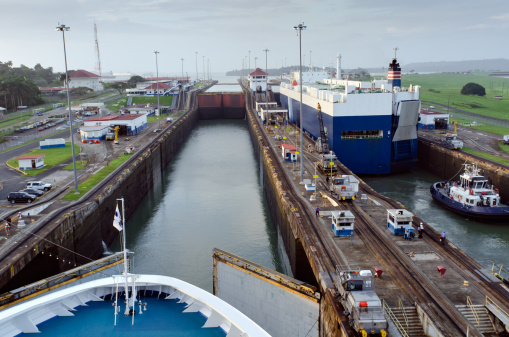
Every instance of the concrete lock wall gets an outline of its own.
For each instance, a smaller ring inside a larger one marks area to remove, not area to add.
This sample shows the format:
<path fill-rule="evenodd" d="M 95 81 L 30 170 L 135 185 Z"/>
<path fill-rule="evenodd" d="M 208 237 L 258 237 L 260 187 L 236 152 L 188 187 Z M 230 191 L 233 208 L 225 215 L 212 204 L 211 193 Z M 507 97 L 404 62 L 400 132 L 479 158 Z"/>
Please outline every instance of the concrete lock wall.
<path fill-rule="evenodd" d="M 492 180 L 495 187 L 499 189 L 501 197 L 504 203 L 509 202 L 509 169 L 489 163 L 483 160 L 458 151 L 450 150 L 436 144 L 431 144 L 420 141 L 418 143 L 418 165 L 423 168 L 439 176 L 444 180 L 449 179 L 459 180 L 459 174 L 463 173 L 463 164 L 477 164 L 478 168 L 483 170 L 483 175 Z"/>
<path fill-rule="evenodd" d="M 215 295 L 237 308 L 258 324 L 271 335 L 277 337 L 312 336 L 319 337 L 319 304 L 315 298 L 301 294 L 284 286 L 256 274 L 219 261 L 215 265 L 215 275 L 217 275 L 217 281 L 215 289 Z"/>
<path fill-rule="evenodd" d="M 170 129 L 157 141 L 144 151 L 136 160 L 117 172 L 115 182 L 103 188 L 91 202 L 87 203 L 57 219 L 52 219 L 52 214 L 38 220 L 41 224 L 48 221 L 41 236 L 48 240 L 30 242 L 24 249 L 19 249 L 18 258 L 10 264 L 6 264 L 0 267 L 0 286 L 4 291 L 9 290 L 40 279 L 69 269 L 77 265 L 90 262 L 87 258 L 96 259 L 102 256 L 103 250 L 103 240 L 108 246 L 119 233 L 112 225 L 112 221 L 117 198 L 125 197 L 125 215 L 127 220 L 154 184 L 160 181 L 162 172 L 167 166 L 195 126 L 199 119 L 198 109 L 194 108 L 172 125 Z M 57 255 L 60 259 L 46 258 L 50 253 Z M 55 242 L 61 247 L 48 243 Z M 40 253 L 44 251 L 45 255 Z"/>
<path fill-rule="evenodd" d="M 302 220 L 284 191 L 281 187 L 278 176 L 271 162 L 272 161 L 269 150 L 263 144 L 262 130 L 258 126 L 255 115 L 248 112 L 247 116 L 248 128 L 252 141 L 255 154 L 259 159 L 262 172 L 263 185 L 265 194 L 270 211 L 272 220 L 275 225 L 284 243 L 285 249 L 288 256 L 293 277 L 301 281 L 314 285 L 318 283 L 316 277 L 320 271 L 314 270 L 302 244 L 302 236 L 299 230 Z M 345 329 L 341 327 L 338 321 L 338 312 L 335 311 L 336 306 L 332 305 L 332 301 L 338 301 L 332 294 L 322 294 L 319 304 L 320 309 L 319 332 L 319 337 L 342 337 L 346 336 Z M 247 98 L 247 105 L 251 101 Z"/>

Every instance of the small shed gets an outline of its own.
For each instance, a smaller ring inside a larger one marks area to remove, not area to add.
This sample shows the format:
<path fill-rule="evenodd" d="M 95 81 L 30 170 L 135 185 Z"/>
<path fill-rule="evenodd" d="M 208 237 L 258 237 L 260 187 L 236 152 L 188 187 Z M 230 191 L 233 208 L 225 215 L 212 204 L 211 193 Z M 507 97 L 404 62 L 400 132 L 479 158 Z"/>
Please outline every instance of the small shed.
<path fill-rule="evenodd" d="M 19 168 L 20 170 L 29 169 L 38 169 L 44 166 L 44 159 L 45 155 L 28 155 L 17 158 L 17 159 L 19 163 Z"/>
<path fill-rule="evenodd" d="M 65 139 L 61 138 L 57 138 L 59 139 L 47 139 L 43 141 L 40 141 L 40 149 L 50 148 L 65 147 Z"/>
<path fill-rule="evenodd" d="M 336 210 L 331 211 L 332 221 L 332 230 L 335 236 L 338 237 L 352 236 L 354 230 L 354 226 L 355 216 L 351 212 L 347 210 L 342 210 L 340 211 Z"/>
<path fill-rule="evenodd" d="M 282 156 L 285 161 L 287 161 L 296 162 L 297 160 L 296 148 L 294 145 L 288 144 L 283 144 L 281 145 L 282 149 Z"/>
<path fill-rule="evenodd" d="M 387 227 L 393 234 L 398 235 L 404 235 L 406 227 L 412 225 L 413 217 L 413 213 L 410 212 L 404 209 L 387 209 Z"/>

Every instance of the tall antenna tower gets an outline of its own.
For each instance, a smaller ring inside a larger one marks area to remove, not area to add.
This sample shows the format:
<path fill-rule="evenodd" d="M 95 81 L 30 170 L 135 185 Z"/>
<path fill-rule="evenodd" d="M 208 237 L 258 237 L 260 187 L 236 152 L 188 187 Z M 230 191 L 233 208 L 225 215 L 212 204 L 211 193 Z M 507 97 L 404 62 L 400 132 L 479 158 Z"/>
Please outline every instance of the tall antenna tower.
<path fill-rule="evenodd" d="M 97 32 L 97 27 L 95 21 L 94 22 L 94 26 L 95 44 L 95 50 L 97 55 L 97 59 L 96 63 L 95 70 L 99 72 L 99 76 L 102 77 L 101 64 L 99 46 Z"/>

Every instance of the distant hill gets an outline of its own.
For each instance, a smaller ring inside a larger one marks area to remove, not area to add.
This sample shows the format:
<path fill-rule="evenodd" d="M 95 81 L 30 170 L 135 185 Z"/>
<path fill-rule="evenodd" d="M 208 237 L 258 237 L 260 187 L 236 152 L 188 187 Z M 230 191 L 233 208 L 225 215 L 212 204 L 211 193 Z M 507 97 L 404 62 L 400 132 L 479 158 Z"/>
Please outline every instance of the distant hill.
<path fill-rule="evenodd" d="M 412 69 L 415 72 L 452 72 L 475 71 L 509 71 L 509 59 L 486 59 L 484 60 L 456 61 L 427 62 L 406 64 L 401 67 L 404 73 L 410 72 Z"/>
<path fill-rule="evenodd" d="M 487 59 L 483 60 L 455 61 L 426 62 L 405 64 L 401 66 L 403 74 L 412 71 L 417 73 L 424 72 L 457 72 L 480 71 L 509 71 L 509 59 Z M 343 73 L 359 72 L 360 70 L 364 70 L 370 73 L 383 73 L 387 71 L 388 64 L 383 67 L 371 68 L 343 69 Z M 277 76 L 283 73 L 289 73 L 298 69 L 298 66 L 292 66 L 276 69 L 268 69 L 269 76 Z M 226 75 L 231 76 L 235 75 L 240 76 L 243 70 L 234 70 L 226 72 Z M 324 70 L 334 73 L 337 69 L 328 67 Z M 246 77 L 249 72 L 246 68 L 243 73 Z M 303 67 L 303 71 L 307 71 L 307 67 Z"/>

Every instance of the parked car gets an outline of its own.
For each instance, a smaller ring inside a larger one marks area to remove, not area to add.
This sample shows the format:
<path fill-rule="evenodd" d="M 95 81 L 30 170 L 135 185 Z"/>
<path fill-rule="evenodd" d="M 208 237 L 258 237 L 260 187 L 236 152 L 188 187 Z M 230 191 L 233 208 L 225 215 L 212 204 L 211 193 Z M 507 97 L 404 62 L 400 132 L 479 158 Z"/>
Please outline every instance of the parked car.
<path fill-rule="evenodd" d="M 43 127 L 39 127 L 38 130 L 39 131 L 44 131 L 44 128 Z"/>
<path fill-rule="evenodd" d="M 26 202 L 30 203 L 36 199 L 36 196 L 34 195 L 23 192 L 12 192 L 8 194 L 7 200 L 10 202 L 14 204 L 14 203 L 19 202 Z"/>
<path fill-rule="evenodd" d="M 25 188 L 30 188 L 47 191 L 51 189 L 52 187 L 52 185 L 48 183 L 46 183 L 42 181 L 30 181 L 26 184 Z"/>
<path fill-rule="evenodd" d="M 44 191 L 32 188 L 26 188 L 28 189 L 23 189 L 18 192 L 24 192 L 30 194 L 32 194 L 38 196 L 44 195 L 45 192 Z"/>

